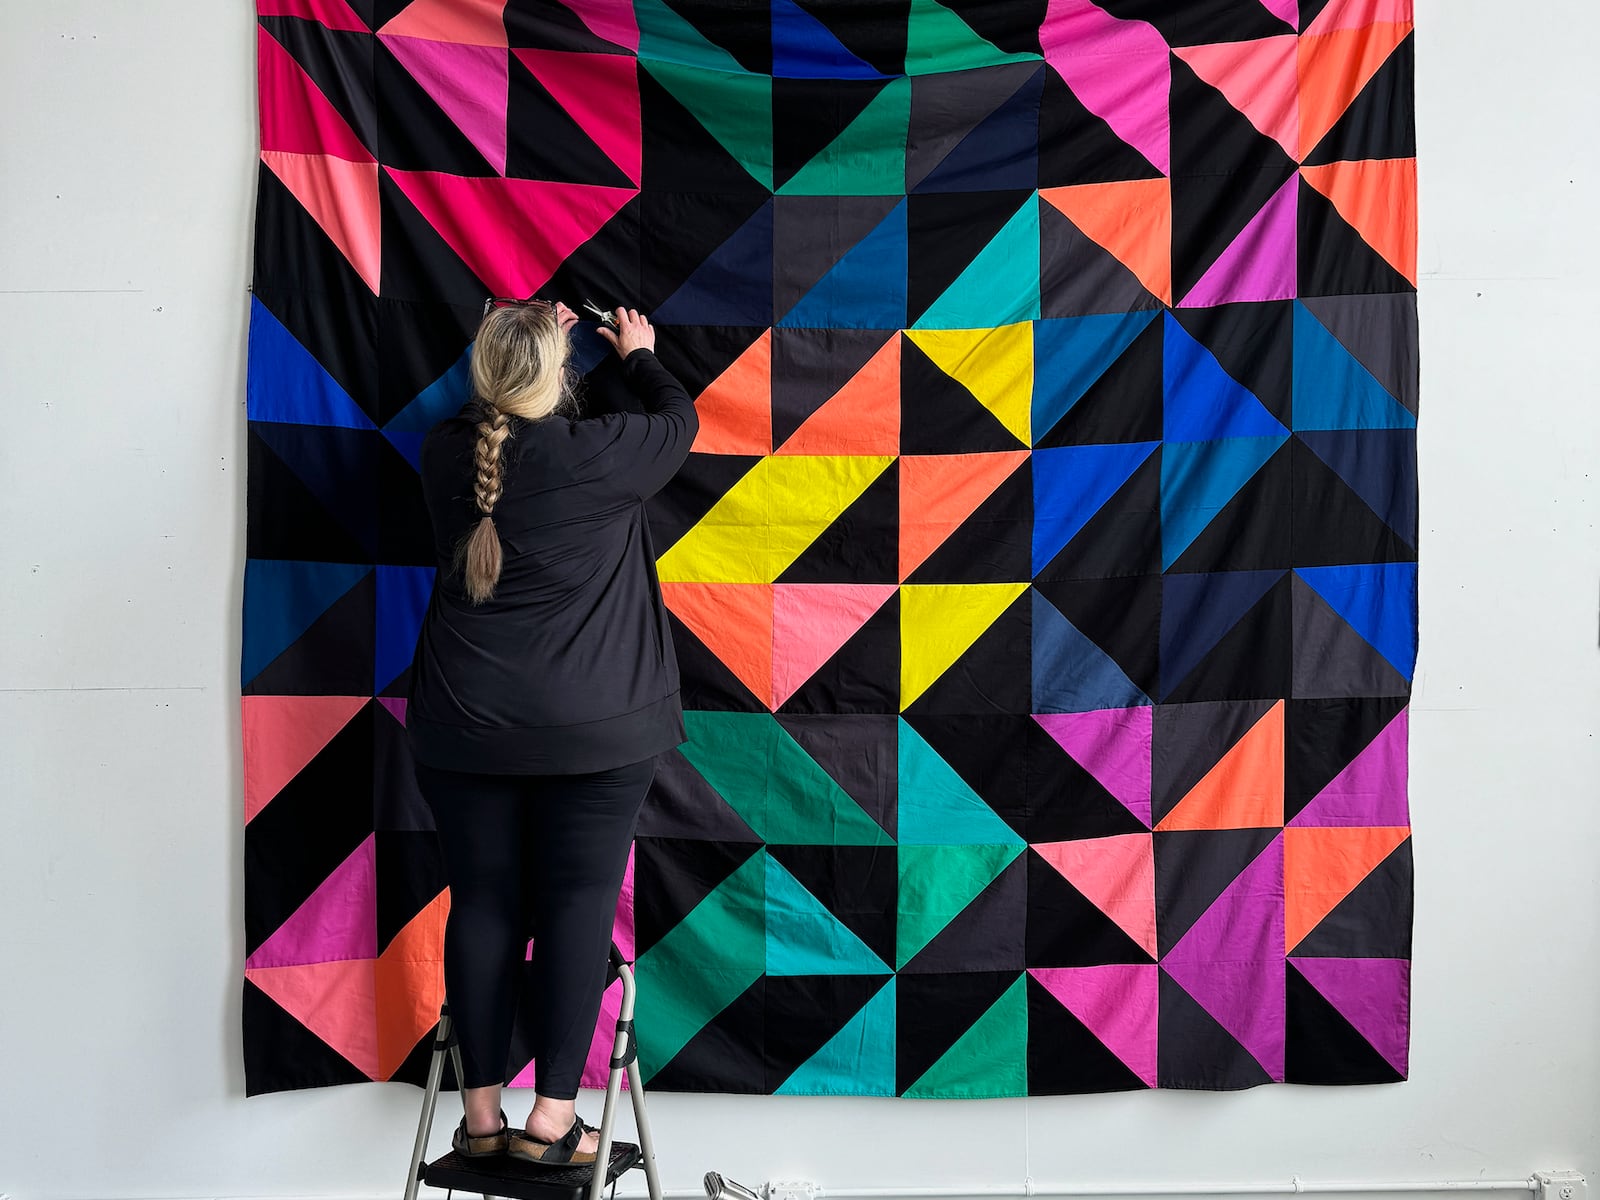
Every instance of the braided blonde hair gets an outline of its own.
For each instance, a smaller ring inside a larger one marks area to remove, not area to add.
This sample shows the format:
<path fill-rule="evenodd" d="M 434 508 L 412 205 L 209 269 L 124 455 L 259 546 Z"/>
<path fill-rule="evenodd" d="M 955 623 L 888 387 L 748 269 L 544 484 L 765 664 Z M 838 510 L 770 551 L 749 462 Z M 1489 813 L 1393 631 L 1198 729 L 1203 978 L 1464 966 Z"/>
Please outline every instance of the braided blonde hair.
<path fill-rule="evenodd" d="M 560 411 L 568 395 L 567 366 L 570 345 L 551 305 L 493 307 L 484 317 L 478 329 L 471 360 L 472 386 L 485 416 L 477 427 L 474 491 L 480 518 L 462 547 L 465 589 L 474 605 L 492 598 L 502 570 L 502 547 L 492 516 L 503 491 L 502 449 L 511 434 L 510 417 L 536 421 Z"/>

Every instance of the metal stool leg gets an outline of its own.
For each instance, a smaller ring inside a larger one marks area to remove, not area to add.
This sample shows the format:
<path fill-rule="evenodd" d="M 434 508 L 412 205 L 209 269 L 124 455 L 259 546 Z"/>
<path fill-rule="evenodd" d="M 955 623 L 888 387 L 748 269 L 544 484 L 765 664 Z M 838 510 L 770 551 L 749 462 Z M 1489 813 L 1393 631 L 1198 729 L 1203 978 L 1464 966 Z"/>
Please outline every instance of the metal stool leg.
<path fill-rule="evenodd" d="M 614 945 L 611 959 L 623 987 L 601 1125 L 598 1137 L 596 1164 L 589 1190 L 589 1200 L 600 1200 L 607 1183 L 607 1176 L 622 1075 L 627 1072 L 639 1138 L 639 1145 L 651 1200 L 661 1200 L 661 1191 L 645 1107 L 644 1093 L 637 1063 L 633 1022 L 636 988 L 633 972 Z"/>
<path fill-rule="evenodd" d="M 404 1200 L 416 1200 L 421 1178 L 422 1167 L 441 1086 L 444 1061 L 447 1050 L 452 1050 L 451 1023 L 447 1005 L 442 1005 L 427 1080 L 417 1135 L 412 1154 L 404 1196 Z M 458 1080 L 460 1066 L 457 1060 Z M 455 1056 L 459 1060 L 459 1050 Z"/>

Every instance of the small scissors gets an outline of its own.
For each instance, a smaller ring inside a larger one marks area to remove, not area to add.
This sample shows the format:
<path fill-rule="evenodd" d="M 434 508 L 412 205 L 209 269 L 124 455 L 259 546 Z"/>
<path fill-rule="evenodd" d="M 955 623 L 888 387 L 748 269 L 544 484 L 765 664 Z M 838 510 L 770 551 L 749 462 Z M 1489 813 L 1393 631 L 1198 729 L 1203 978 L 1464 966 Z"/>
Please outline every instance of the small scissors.
<path fill-rule="evenodd" d="M 601 322 L 614 327 L 617 323 L 614 313 L 600 308 L 591 300 L 585 299 L 582 307 L 588 312 L 592 314 Z"/>

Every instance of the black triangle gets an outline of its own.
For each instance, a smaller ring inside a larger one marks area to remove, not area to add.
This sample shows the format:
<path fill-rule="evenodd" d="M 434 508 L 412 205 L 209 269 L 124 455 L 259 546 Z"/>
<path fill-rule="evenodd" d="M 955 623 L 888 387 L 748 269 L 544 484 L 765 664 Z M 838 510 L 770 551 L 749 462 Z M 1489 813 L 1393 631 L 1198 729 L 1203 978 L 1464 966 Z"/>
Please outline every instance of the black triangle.
<path fill-rule="evenodd" d="M 906 454 L 945 454 L 1014 451 L 1020 447 L 1016 437 L 961 384 L 944 373 L 908 336 L 901 341 L 901 453 Z"/>
<path fill-rule="evenodd" d="M 376 355 L 378 424 L 384 425 L 459 361 L 475 335 L 478 307 L 469 307 L 464 296 L 461 304 L 420 301 L 401 303 L 379 302 L 377 309 L 377 343 L 382 352 Z"/>
<path fill-rule="evenodd" d="M 243 686 L 244 695 L 370 695 L 374 677 L 374 627 L 376 604 L 376 577 L 370 573 L 333 603 L 289 646 Z M 370 793 L 364 780 L 359 787 L 369 795 L 368 810 L 370 819 Z"/>
<path fill-rule="evenodd" d="M 410 1084 L 420 1088 L 426 1086 L 434 1049 L 436 1024 L 421 1036 L 401 1064 L 388 1079 L 392 1082 Z M 446 1054 L 441 1077 L 441 1091 L 458 1090 L 452 1058 Z"/>
<path fill-rule="evenodd" d="M 1041 799 L 1032 790 L 1039 761 L 1048 761 L 1047 754 L 1064 757 L 1060 749 L 1029 715 L 933 715 L 908 711 L 903 718 L 954 771 L 984 801 L 1022 838 L 1031 842 L 1030 823 Z M 1048 745 L 1037 742 L 1043 737 Z"/>
<path fill-rule="evenodd" d="M 1157 693 L 1161 610 L 1161 576 L 1151 575 L 1119 578 L 1040 581 L 1033 586 L 1079 630 L 1099 646 L 1143 693 L 1153 697 Z"/>
<path fill-rule="evenodd" d="M 650 1086 L 667 1091 L 707 1091 L 741 1093 L 764 1093 L 769 1087 L 763 1052 L 766 1030 L 766 990 L 769 980 L 763 975 L 695 1033 L 671 1060 L 646 1080 Z"/>
<path fill-rule="evenodd" d="M 1416 152 L 1414 100 L 1415 88 L 1414 55 L 1415 33 L 1408 33 L 1391 55 L 1372 77 L 1349 107 L 1305 159 L 1305 165 L 1314 166 L 1341 161 L 1415 158 Z"/>
<path fill-rule="evenodd" d="M 1306 33 L 1329 2 L 1329 0 L 1299 0 L 1298 11 L 1300 22 L 1300 32 Z"/>
<path fill-rule="evenodd" d="M 1161 172 L 1140 153 L 1114 133 L 1105 119 L 1089 111 L 1054 70 L 1046 74 L 1040 106 L 1038 160 L 1040 188 L 1094 183 L 1161 178 Z"/>
<path fill-rule="evenodd" d="M 776 187 L 781 188 L 848 127 L 883 89 L 888 80 L 849 80 L 776 77 L 772 81 L 774 181 Z"/>
<path fill-rule="evenodd" d="M 644 955 L 679 924 L 690 912 L 761 849 L 759 843 L 729 842 L 639 836 L 636 840 L 634 876 L 636 954 Z"/>
<path fill-rule="evenodd" d="M 769 845 L 768 852 L 826 907 L 828 911 L 888 965 L 895 962 L 898 881 L 896 853 L 890 848 L 862 846 Z"/>
<path fill-rule="evenodd" d="M 1162 440 L 1164 331 L 1166 322 L 1158 319 L 1149 324 L 1042 438 L 1036 438 L 1036 448 L 1156 441 Z M 1153 556 L 1159 571 L 1159 554 Z"/>
<path fill-rule="evenodd" d="M 1158 451 L 1138 467 L 1126 483 L 1093 515 L 1037 577 L 1038 584 L 1061 580 L 1121 577 L 1154 577 L 1160 574 L 1160 502 L 1161 456 Z"/>
<path fill-rule="evenodd" d="M 1257 1060 L 1164 970 L 1159 977 L 1158 1082 L 1160 1087 L 1202 1090 L 1236 1090 L 1274 1082 Z"/>
<path fill-rule="evenodd" d="M 893 331 L 854 329 L 777 328 L 772 332 L 772 414 L 774 446 L 781 446 L 808 418 L 854 378 L 861 368 L 892 338 L 899 336 Z"/>
<path fill-rule="evenodd" d="M 375 438 L 378 493 L 378 560 L 388 565 L 435 567 L 437 563 L 428 510 L 424 498 L 419 474 L 386 438 Z"/>
<path fill-rule="evenodd" d="M 435 833 L 380 830 L 375 832 L 376 874 L 377 944 L 380 955 L 408 923 L 448 886 Z"/>
<path fill-rule="evenodd" d="M 1285 714 L 1285 752 L 1286 756 L 1285 819 L 1290 822 L 1390 724 L 1407 703 L 1403 697 L 1289 700 Z"/>
<path fill-rule="evenodd" d="M 907 321 L 913 323 L 929 309 L 1022 206 L 1032 198 L 1033 192 L 918 193 L 907 197 L 908 242 Z"/>
<path fill-rule="evenodd" d="M 1187 703 L 1206 700 L 1238 700 L 1290 696 L 1292 636 L 1290 575 L 1280 578 L 1188 673 L 1161 697 L 1163 703 Z"/>
<path fill-rule="evenodd" d="M 243 982 L 242 1030 L 246 1096 L 254 1096 L 273 1092 L 369 1081 L 369 1077 L 319 1038 L 247 978 Z"/>
<path fill-rule="evenodd" d="M 504 21 L 509 46 L 513 48 L 529 48 L 581 53 L 626 53 L 625 48 L 607 41 L 588 29 L 573 10 L 563 5 L 550 3 L 546 0 L 509 0 L 504 11 Z"/>
<path fill-rule="evenodd" d="M 314 21 L 288 17 L 263 16 L 259 24 L 290 54 L 369 151 L 377 146 L 377 116 L 373 70 L 373 37 L 366 32 L 331 30 Z"/>
<path fill-rule="evenodd" d="M 1152 822 L 1158 826 L 1206 774 L 1267 714 L 1275 701 L 1261 700 L 1185 706 L 1156 706 L 1153 715 L 1152 782 Z"/>
<path fill-rule="evenodd" d="M 892 463 L 824 530 L 796 558 L 775 581 L 781 584 L 808 583 L 895 583 L 898 579 L 899 478 L 898 463 Z"/>
<path fill-rule="evenodd" d="M 460 306 L 460 312 L 450 318 L 446 327 L 452 331 L 467 327 L 475 333 L 482 302 L 493 290 L 475 275 L 416 207 L 386 170 L 379 173 L 379 207 L 383 248 L 381 287 L 384 298 L 380 307 L 420 304 L 431 306 L 443 303 Z M 432 380 L 423 380 L 417 391 Z M 371 374 L 371 364 L 362 364 Z"/>
<path fill-rule="evenodd" d="M 1149 830 L 1091 774 L 1074 759 L 1041 727 L 1026 736 L 1027 780 L 1033 798 L 1027 815 L 1026 836 L 1028 843 L 1043 843 L 1142 833 Z"/>
<path fill-rule="evenodd" d="M 893 838 L 897 833 L 898 760 L 898 717 L 890 714 L 792 714 L 784 712 L 776 716 L 781 727 Z M 898 662 L 887 677 L 897 678 Z"/>
<path fill-rule="evenodd" d="M 1154 852 L 1158 949 L 1164 957 L 1236 878 L 1282 833 L 1271 829 L 1157 831 L 1154 836 Z"/>
<path fill-rule="evenodd" d="M 769 5 L 728 4 L 720 0 L 671 0 L 670 7 L 709 41 L 725 50 L 748 72 L 770 76 L 773 70 L 771 17 Z"/>
<path fill-rule="evenodd" d="M 842 975 L 838 976 L 767 976 L 765 982 L 765 1020 L 762 1039 L 766 1073 L 765 1091 L 772 1092 L 822 1048 L 888 983 L 887 975 Z"/>
<path fill-rule="evenodd" d="M 1297 32 L 1292 26 L 1272 14 L 1257 0 L 1190 0 L 1176 5 L 1169 0 L 1107 0 L 1102 7 L 1121 20 L 1145 21 L 1155 26 L 1170 46 L 1185 46 L 1249 40 Z"/>
<path fill-rule="evenodd" d="M 541 293 L 547 296 L 570 298 L 576 306 L 589 299 L 608 310 L 619 305 L 629 307 L 640 305 L 648 308 L 643 299 L 642 263 L 638 248 L 641 244 L 641 197 L 635 195 L 592 236 L 563 261 Z M 663 364 L 672 357 L 674 347 L 665 338 L 659 348 Z M 671 342 L 678 342 L 680 327 L 674 327 Z"/>
<path fill-rule="evenodd" d="M 374 757 L 372 790 L 374 828 L 379 831 L 425 832 L 431 837 L 435 828 L 433 817 L 422 796 L 415 775 L 415 766 L 404 727 L 382 704 L 373 708 Z M 409 676 L 409 669 L 401 676 Z"/>
<path fill-rule="evenodd" d="M 413 0 L 359 0 L 358 13 L 372 30 L 380 29 L 391 21 L 410 4 Z"/>
<path fill-rule="evenodd" d="M 1292 387 L 1293 301 L 1272 301 L 1221 305 L 1207 308 L 1175 309 L 1172 313 L 1182 327 L 1216 357 L 1225 372 L 1251 392 L 1282 425 L 1290 426 Z"/>
<path fill-rule="evenodd" d="M 1333 697 L 1408 697 L 1411 685 L 1397 670 L 1301 579 L 1295 575 L 1292 590 L 1293 603 L 1294 647 L 1291 695 L 1300 698 Z"/>
<path fill-rule="evenodd" d="M 1414 884 L 1412 844 L 1409 835 L 1290 951 L 1300 958 L 1410 958 L 1412 951 Z"/>
<path fill-rule="evenodd" d="M 1096 1093 L 1142 1089 L 1148 1086 L 1035 978 L 1030 977 L 1027 984 L 1028 1020 L 1028 1092 L 1030 1096 Z"/>
<path fill-rule="evenodd" d="M 631 254 L 640 259 L 640 303 L 652 311 L 668 300 L 717 250 L 772 198 L 764 192 L 756 194 L 726 193 L 713 197 L 684 193 L 665 194 L 647 189 L 638 199 L 639 237 L 652 249 L 642 257 L 636 248 Z M 730 331 L 722 336 L 726 339 L 743 336 L 747 346 L 764 331 L 759 327 L 736 333 Z M 648 133 L 645 146 L 647 179 L 651 151 Z"/>
<path fill-rule="evenodd" d="M 682 705 L 685 709 L 718 711 L 765 712 L 770 711 L 729 668 L 669 609 L 668 615 L 674 649 L 680 673 Z"/>
<path fill-rule="evenodd" d="M 764 330 L 749 327 L 685 325 L 673 326 L 671 337 L 662 339 L 658 347 L 658 355 L 663 363 L 693 396 L 697 396 L 718 378 L 759 339 Z"/>
<path fill-rule="evenodd" d="M 1314 297 L 1385 293 L 1415 293 L 1416 287 L 1388 263 L 1342 218 L 1329 200 L 1302 178 L 1300 182 L 1298 205 L 1298 274 L 1300 295 Z"/>
<path fill-rule="evenodd" d="M 637 837 L 666 838 L 759 844 L 761 839 L 684 757 L 679 749 L 674 748 L 657 757 L 654 779 L 639 816 Z"/>
<path fill-rule="evenodd" d="M 703 233 L 695 229 L 693 241 L 701 252 L 682 257 L 697 265 L 756 209 L 770 198 L 770 194 L 647 69 L 639 70 L 643 146 L 642 179 L 647 195 L 646 226 L 651 238 L 651 256 L 673 248 L 663 242 L 674 234 L 675 215 L 693 225 L 705 226 L 706 216 L 691 211 L 713 204 L 720 209 L 736 208 L 743 211 L 738 220 L 717 226 L 725 231 L 711 246 L 702 247 Z M 671 288 L 655 299 L 656 304 L 671 292 Z"/>
<path fill-rule="evenodd" d="M 893 76 L 904 74 L 907 37 L 911 0 L 877 0 L 870 6 L 842 4 L 837 0 L 796 0 L 797 4 L 826 26 L 847 50 L 883 74 Z"/>
<path fill-rule="evenodd" d="M 1024 933 L 1030 924 L 1028 868 L 1020 854 L 938 933 L 900 969 L 900 975 L 979 970 L 1022 971 L 1031 961 Z"/>
<path fill-rule="evenodd" d="M 279 456 L 272 451 L 252 428 L 248 434 L 246 551 L 249 558 L 352 563 L 370 562 L 369 550 L 343 529 Z"/>
<path fill-rule="evenodd" d="M 1148 953 L 1091 901 L 1084 896 L 1032 848 L 1025 853 L 1027 879 L 1027 962 L 1033 967 L 1074 967 L 1121 963 L 1149 964 L 1153 961 Z"/>
<path fill-rule="evenodd" d="M 1290 520 L 1294 532 L 1293 565 L 1299 567 L 1386 562 L 1416 562 L 1416 549 L 1408 544 L 1316 454 L 1297 438 L 1291 440 L 1294 501 Z"/>
<path fill-rule="evenodd" d="M 371 430 L 297 424 L 257 422 L 253 431 L 256 437 L 305 483 L 314 496 L 319 495 L 324 512 L 364 548 L 358 561 L 382 560 L 377 548 L 380 539 L 378 508 L 381 494 L 377 453 L 383 437 Z"/>
<path fill-rule="evenodd" d="M 897 711 L 900 662 L 899 596 L 895 593 L 862 625 L 829 660 L 811 675 L 802 686 L 779 707 L 787 715 L 862 714 L 890 714 Z"/>
<path fill-rule="evenodd" d="M 1296 473 L 1300 461 L 1295 451 L 1305 449 L 1292 441 L 1284 443 L 1221 509 L 1168 569 L 1172 573 L 1203 573 L 1287 569 L 1302 552 L 1306 527 L 1304 521 L 1328 519 L 1298 505 L 1301 480 Z M 1292 519 L 1286 520 L 1284 514 L 1290 508 L 1292 492 L 1296 501 Z M 1368 561 L 1362 558 L 1340 558 L 1337 562 Z"/>
<path fill-rule="evenodd" d="M 373 38 L 370 43 L 377 108 L 386 117 L 377 124 L 378 160 L 391 169 L 410 171 L 430 171 L 469 177 L 495 177 L 499 173 L 416 80 L 381 39 Z"/>
<path fill-rule="evenodd" d="M 1026 460 L 1002 482 L 946 540 L 904 580 L 909 584 L 970 584 L 1029 581 L 1031 577 L 1031 531 L 1033 523 L 1033 497 L 1031 464 Z"/>
<path fill-rule="evenodd" d="M 647 512 L 652 538 L 658 554 L 663 554 L 675 544 L 714 507 L 717 502 L 761 461 L 759 456 L 716 455 L 691 453 L 683 466 L 666 487 L 647 501 Z"/>
<path fill-rule="evenodd" d="M 960 713 L 971 714 L 1028 713 L 1032 708 L 1031 675 L 1031 598 L 1024 588 L 1000 615 L 944 673 L 903 710 L 909 714 Z"/>
<path fill-rule="evenodd" d="M 560 181 L 629 189 L 636 185 L 603 151 L 515 54 L 510 55 L 508 81 L 507 126 L 511 132 L 507 147 L 506 177 Z"/>
<path fill-rule="evenodd" d="M 772 298 L 774 312 L 781 320 L 860 243 L 875 231 L 902 201 L 894 196 L 779 195 L 773 198 Z M 829 330 L 811 330 L 812 337 L 824 337 Z M 888 331 L 877 331 L 878 338 L 884 339 Z"/>
<path fill-rule="evenodd" d="M 945 974 L 910 974 L 896 977 L 896 1092 L 902 1093 L 917 1082 L 1019 977 L 1016 971 L 997 972 L 965 972 Z"/>
<path fill-rule="evenodd" d="M 1078 229 L 1046 199 L 1039 204 L 1041 268 L 1040 273 L 1041 314 L 1045 319 L 1070 318 L 1084 315 L 1161 310 L 1163 302 L 1147 290 L 1129 268 Z"/>
<path fill-rule="evenodd" d="M 965 23 L 979 35 L 1005 53 L 1042 54 L 1038 31 L 1044 21 L 1048 5 L 1047 0 L 950 0 L 944 5 L 958 14 Z"/>
<path fill-rule="evenodd" d="M 1404 1078 L 1290 962 L 1287 972 L 1286 995 L 1285 1082 L 1307 1084 L 1358 1084 L 1400 1082 Z"/>

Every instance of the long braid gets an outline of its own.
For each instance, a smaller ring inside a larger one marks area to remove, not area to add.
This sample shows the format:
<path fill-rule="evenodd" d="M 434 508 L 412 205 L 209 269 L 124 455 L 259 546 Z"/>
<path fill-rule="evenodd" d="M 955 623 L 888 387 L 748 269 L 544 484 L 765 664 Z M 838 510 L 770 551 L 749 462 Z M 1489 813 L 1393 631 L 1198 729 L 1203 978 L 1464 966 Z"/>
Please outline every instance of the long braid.
<path fill-rule="evenodd" d="M 502 493 L 501 457 L 503 444 L 510 434 L 509 416 L 491 403 L 484 401 L 486 419 L 477 425 L 478 438 L 475 450 L 475 494 L 477 507 L 481 515 L 466 545 L 464 584 L 469 597 L 476 605 L 492 598 L 501 573 L 503 557 L 501 544 L 493 519 L 493 511 Z"/>

